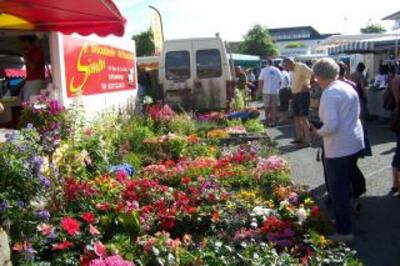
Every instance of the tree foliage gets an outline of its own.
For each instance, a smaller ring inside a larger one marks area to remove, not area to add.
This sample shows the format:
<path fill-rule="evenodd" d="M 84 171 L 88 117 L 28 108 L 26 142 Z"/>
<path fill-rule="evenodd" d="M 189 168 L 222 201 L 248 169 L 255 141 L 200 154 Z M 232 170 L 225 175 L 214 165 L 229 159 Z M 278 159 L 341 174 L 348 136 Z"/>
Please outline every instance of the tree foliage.
<path fill-rule="evenodd" d="M 360 32 L 364 34 L 375 33 L 385 33 L 386 31 L 386 29 L 381 25 L 377 23 L 370 23 L 365 27 L 360 29 Z"/>
<path fill-rule="evenodd" d="M 256 55 L 262 57 L 266 57 L 278 55 L 279 52 L 277 47 L 274 43 L 270 34 L 267 28 L 259 24 L 255 24 L 243 37 L 244 41 L 240 44 L 240 52 L 245 54 Z"/>
<path fill-rule="evenodd" d="M 136 52 L 137 56 L 150 56 L 154 54 L 155 47 L 154 45 L 153 38 L 153 34 L 151 29 L 148 30 L 140 33 L 133 36 L 132 39 L 135 40 L 136 48 Z"/>

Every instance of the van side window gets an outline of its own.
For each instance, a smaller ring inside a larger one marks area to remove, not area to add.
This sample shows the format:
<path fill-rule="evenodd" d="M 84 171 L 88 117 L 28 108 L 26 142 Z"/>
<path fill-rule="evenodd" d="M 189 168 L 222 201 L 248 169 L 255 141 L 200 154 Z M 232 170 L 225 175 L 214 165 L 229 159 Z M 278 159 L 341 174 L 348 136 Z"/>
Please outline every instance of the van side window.
<path fill-rule="evenodd" d="M 197 74 L 199 78 L 212 78 L 219 77 L 222 75 L 221 56 L 219 50 L 215 49 L 211 49 L 207 50 L 198 50 L 196 54 L 197 70 Z"/>
<path fill-rule="evenodd" d="M 167 80 L 185 80 L 190 78 L 190 55 L 188 51 L 172 51 L 166 53 L 166 63 L 165 67 L 166 71 L 166 76 Z"/>

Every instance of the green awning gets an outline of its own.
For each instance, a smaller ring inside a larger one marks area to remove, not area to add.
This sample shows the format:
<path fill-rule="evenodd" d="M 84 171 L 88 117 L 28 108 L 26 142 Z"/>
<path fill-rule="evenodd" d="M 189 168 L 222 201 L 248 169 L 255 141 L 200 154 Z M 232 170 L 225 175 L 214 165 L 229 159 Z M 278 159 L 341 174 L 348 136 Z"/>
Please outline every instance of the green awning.
<path fill-rule="evenodd" d="M 250 55 L 240 54 L 233 53 L 232 55 L 231 53 L 231 58 L 235 66 L 240 66 L 244 68 L 246 68 L 253 67 L 251 68 L 259 67 L 261 62 L 261 60 L 259 56 Z"/>

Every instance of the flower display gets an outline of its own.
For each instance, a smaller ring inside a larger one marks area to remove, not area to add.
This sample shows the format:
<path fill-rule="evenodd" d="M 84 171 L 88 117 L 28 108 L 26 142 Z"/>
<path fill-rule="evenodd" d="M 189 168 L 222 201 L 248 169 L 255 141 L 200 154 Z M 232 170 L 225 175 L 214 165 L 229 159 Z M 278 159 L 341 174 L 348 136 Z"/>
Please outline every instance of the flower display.
<path fill-rule="evenodd" d="M 190 121 L 192 114 L 176 115 L 169 107 L 156 104 L 148 107 L 146 117 L 107 116 L 100 121 L 89 124 L 67 119 L 69 112 L 55 101 L 43 98 L 39 102 L 25 104 L 27 118 L 32 120 L 29 126 L 7 137 L 8 142 L 0 147 L 0 170 L 5 175 L 0 177 L 4 188 L 0 186 L 0 218 L 10 220 L 12 232 L 19 232 L 10 237 L 13 248 L 13 260 L 18 265 L 82 265 L 86 266 L 179 265 L 319 265 L 322 260 L 334 257 L 340 266 L 356 260 L 353 250 L 335 244 L 324 238 L 331 225 L 306 189 L 291 184 L 289 166 L 283 158 L 249 144 L 225 146 L 214 140 L 227 137 L 231 134 L 244 134 L 246 130 L 241 121 L 226 120 L 224 113 L 217 112 L 199 116 L 199 121 Z"/>
<path fill-rule="evenodd" d="M 175 113 L 174 112 L 168 105 L 165 105 L 163 106 L 159 104 L 154 104 L 156 105 L 149 106 L 146 111 L 149 116 L 153 119 L 157 121 L 164 121 L 171 120 Z"/>

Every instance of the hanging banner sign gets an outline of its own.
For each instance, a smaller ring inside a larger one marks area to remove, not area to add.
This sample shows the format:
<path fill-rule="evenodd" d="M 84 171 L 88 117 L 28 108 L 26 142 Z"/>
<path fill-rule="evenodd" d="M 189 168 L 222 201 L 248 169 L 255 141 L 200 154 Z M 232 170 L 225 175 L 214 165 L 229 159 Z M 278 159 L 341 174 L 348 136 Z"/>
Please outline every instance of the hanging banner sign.
<path fill-rule="evenodd" d="M 153 9 L 151 9 L 151 27 L 153 35 L 153 40 L 155 48 L 154 54 L 155 56 L 159 56 L 161 52 L 163 45 L 163 41 L 164 39 L 162 29 L 162 25 L 161 18 L 158 12 Z"/>
<path fill-rule="evenodd" d="M 135 64 L 136 60 L 134 52 L 130 51 L 72 36 L 65 35 L 63 38 L 65 69 L 67 89 L 67 97 L 73 97 L 79 95 L 91 95 L 136 89 L 135 72 Z"/>

